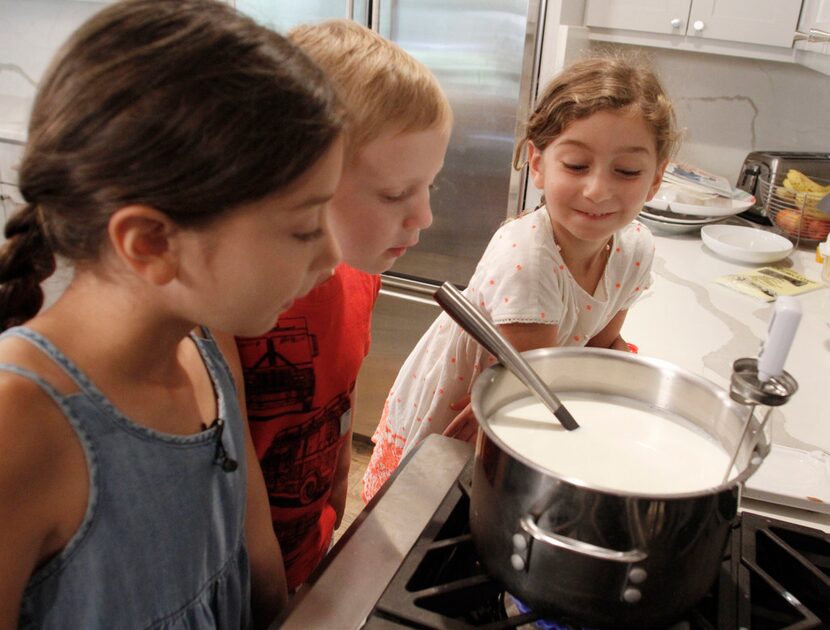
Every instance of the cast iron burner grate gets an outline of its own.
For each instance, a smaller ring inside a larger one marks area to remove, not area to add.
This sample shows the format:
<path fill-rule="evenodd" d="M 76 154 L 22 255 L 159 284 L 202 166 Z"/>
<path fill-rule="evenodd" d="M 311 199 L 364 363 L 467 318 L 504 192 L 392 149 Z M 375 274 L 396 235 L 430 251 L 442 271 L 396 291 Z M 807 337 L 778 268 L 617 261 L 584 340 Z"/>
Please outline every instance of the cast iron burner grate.
<path fill-rule="evenodd" d="M 750 630 L 800 630 L 830 627 L 830 535 L 820 531 L 751 514 L 745 512 L 733 528 L 718 578 L 710 591 L 672 630 L 721 630 L 743 628 Z M 486 574 L 477 556 L 468 527 L 469 501 L 463 475 L 449 492 L 374 608 L 364 627 L 370 630 L 410 628 L 449 630 L 475 628 L 494 630 L 513 628 L 546 628 L 568 630 L 580 627 L 565 620 L 547 621 L 532 612 L 528 612 Z"/>

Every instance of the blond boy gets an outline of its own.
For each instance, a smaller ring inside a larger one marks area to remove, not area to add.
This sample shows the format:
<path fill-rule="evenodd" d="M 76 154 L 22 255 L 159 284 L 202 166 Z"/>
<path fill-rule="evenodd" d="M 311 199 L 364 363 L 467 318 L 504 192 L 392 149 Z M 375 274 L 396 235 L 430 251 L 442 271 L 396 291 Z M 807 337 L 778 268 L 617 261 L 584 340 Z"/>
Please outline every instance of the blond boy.
<path fill-rule="evenodd" d="M 282 315 L 271 332 L 261 337 L 236 339 L 245 376 L 248 418 L 268 489 L 273 525 L 282 548 L 290 591 L 302 584 L 324 556 L 344 513 L 351 448 L 351 428 L 355 405 L 354 386 L 358 371 L 369 349 L 371 314 L 380 286 L 380 275 L 419 241 L 419 232 L 431 225 L 430 189 L 443 164 L 452 124 L 450 105 L 432 73 L 403 50 L 370 30 L 345 19 L 294 29 L 288 36 L 328 74 L 345 106 L 348 121 L 347 152 L 342 178 L 331 204 L 329 224 L 342 249 L 343 263 L 319 285 Z M 296 235 L 298 239 L 312 241 L 326 232 L 325 220 Z"/>

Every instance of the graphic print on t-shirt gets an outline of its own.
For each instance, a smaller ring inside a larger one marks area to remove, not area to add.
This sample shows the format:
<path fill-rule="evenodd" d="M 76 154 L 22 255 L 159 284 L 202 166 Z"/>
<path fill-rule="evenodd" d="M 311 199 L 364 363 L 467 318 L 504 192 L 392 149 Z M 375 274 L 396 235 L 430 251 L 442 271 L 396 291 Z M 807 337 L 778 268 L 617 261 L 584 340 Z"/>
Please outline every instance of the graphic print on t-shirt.
<path fill-rule="evenodd" d="M 313 360 L 319 353 L 316 336 L 310 333 L 305 316 L 281 319 L 278 325 L 262 337 L 236 339 L 244 371 L 248 416 L 250 421 L 265 421 L 288 413 L 307 412 L 312 409 L 315 387 L 315 378 Z"/>
<path fill-rule="evenodd" d="M 380 287 L 380 279 L 341 264 L 332 278 L 297 300 L 288 312 L 282 315 L 272 330 L 260 337 L 236 339 L 242 365 L 250 432 L 268 491 L 273 528 L 281 545 L 289 590 L 294 590 L 305 581 L 324 556 L 331 540 L 337 515 L 330 501 L 333 483 L 338 470 L 337 460 L 343 450 L 351 425 L 355 383 L 360 366 L 369 349 L 371 311 Z"/>
<path fill-rule="evenodd" d="M 321 497 L 329 488 L 337 463 L 341 438 L 350 428 L 351 407 L 348 394 L 340 393 L 308 421 L 279 431 L 262 459 L 262 466 L 271 505 L 297 507 L 307 505 Z"/>

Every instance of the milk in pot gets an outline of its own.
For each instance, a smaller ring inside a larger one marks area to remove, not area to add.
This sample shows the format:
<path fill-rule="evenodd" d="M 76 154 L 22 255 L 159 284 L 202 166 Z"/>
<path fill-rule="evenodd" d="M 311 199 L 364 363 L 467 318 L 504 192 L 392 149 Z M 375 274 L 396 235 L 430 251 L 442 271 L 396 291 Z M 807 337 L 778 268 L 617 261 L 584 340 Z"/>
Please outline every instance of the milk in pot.
<path fill-rule="evenodd" d="M 494 433 L 503 444 L 538 465 L 564 478 L 581 481 L 600 489 L 652 495 L 683 493 L 705 490 L 720 485 L 729 462 L 729 454 L 711 437 L 674 414 L 626 403 L 575 397 L 559 397 L 581 427 L 573 431 L 566 431 L 558 422 L 551 412 L 531 395 L 502 407 L 488 422 Z M 737 474 L 733 467 L 731 477 Z"/>

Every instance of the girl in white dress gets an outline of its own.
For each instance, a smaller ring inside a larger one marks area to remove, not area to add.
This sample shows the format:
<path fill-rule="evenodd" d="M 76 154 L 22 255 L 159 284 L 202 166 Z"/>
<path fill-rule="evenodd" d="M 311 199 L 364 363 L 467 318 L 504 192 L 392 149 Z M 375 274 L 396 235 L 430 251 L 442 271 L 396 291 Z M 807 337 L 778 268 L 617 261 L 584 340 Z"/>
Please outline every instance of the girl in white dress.
<path fill-rule="evenodd" d="M 649 230 L 634 219 L 646 201 L 655 195 L 678 138 L 673 107 L 654 73 L 642 63 L 621 58 L 597 57 L 578 61 L 552 80 L 539 100 L 515 152 L 514 167 L 520 169 L 527 163 L 532 184 L 543 191 L 543 205 L 504 224 L 493 236 L 464 293 L 482 309 L 519 351 L 556 346 L 586 346 L 630 350 L 620 333 L 628 309 L 650 285 L 654 244 Z M 382 417 L 373 438 L 375 449 L 363 479 L 363 497 L 368 503 L 409 451 L 432 432 L 467 440 L 474 439 L 477 425 L 469 406 L 469 394 L 476 376 L 496 360 L 443 312 L 420 340 L 404 364 L 388 396 Z"/>

